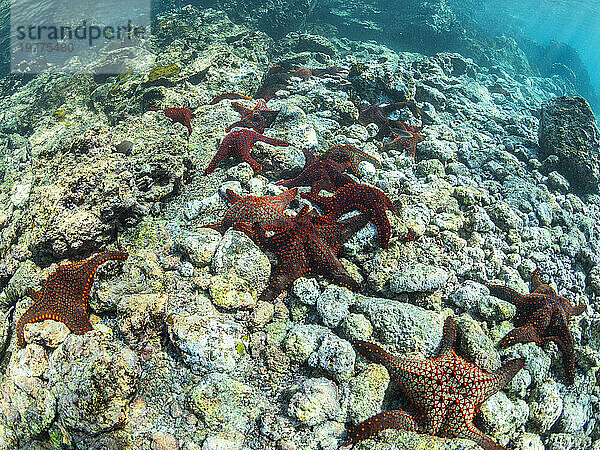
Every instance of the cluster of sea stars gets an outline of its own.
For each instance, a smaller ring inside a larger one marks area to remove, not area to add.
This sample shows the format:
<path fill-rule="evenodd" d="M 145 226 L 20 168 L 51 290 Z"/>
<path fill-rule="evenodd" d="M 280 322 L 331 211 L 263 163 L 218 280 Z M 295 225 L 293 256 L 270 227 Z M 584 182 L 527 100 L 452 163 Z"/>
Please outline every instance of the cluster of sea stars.
<path fill-rule="evenodd" d="M 225 191 L 227 198 L 232 204 L 221 221 L 207 226 L 222 233 L 230 227 L 244 232 L 265 250 L 274 251 L 279 263 L 261 297 L 262 300 L 273 300 L 300 276 L 313 272 L 329 277 L 334 282 L 356 291 L 360 289 L 360 284 L 353 280 L 336 257 L 343 244 L 353 234 L 372 220 L 378 230 L 381 248 L 388 248 L 391 234 L 391 227 L 385 211 L 397 212 L 391 201 L 384 192 L 377 188 L 356 182 L 345 170 L 359 177 L 358 163 L 364 160 L 381 167 L 377 158 L 351 145 L 335 145 L 317 158 L 310 150 L 304 148 L 305 166 L 301 173 L 294 178 L 276 183 L 291 189 L 275 197 L 250 195 L 242 197 L 230 190 Z M 246 108 L 235 102 L 231 104 L 242 116 L 241 120 L 227 127 L 226 131 L 241 127 L 227 134 L 214 157 L 205 170 L 205 174 L 211 173 L 225 157 L 235 154 L 248 163 L 257 174 L 261 169 L 260 164 L 249 155 L 254 143 L 260 140 L 272 145 L 287 146 L 287 142 L 265 136 L 259 133 L 272 124 L 279 112 L 269 110 L 264 100 L 260 98 L 253 109 Z M 310 193 L 302 195 L 321 208 L 324 214 L 320 215 L 306 207 L 293 217 L 285 215 L 284 211 L 297 194 L 299 186 L 310 186 Z M 290 72 L 277 68 L 270 71 L 266 78 L 282 74 L 308 77 L 311 71 L 299 69 Z M 224 99 L 235 99 L 243 97 L 233 93 L 223 93 L 210 102 L 214 104 Z M 359 215 L 343 220 L 337 220 L 344 214 L 351 211 L 359 211 Z M 335 193 L 332 197 L 323 197 L 318 194 L 324 189 Z M 329 75 L 339 72 L 338 68 L 323 69 Z"/>
<path fill-rule="evenodd" d="M 524 365 L 524 358 L 509 360 L 493 374 L 487 373 L 456 355 L 452 347 L 456 337 L 456 325 L 450 316 L 446 321 L 439 355 L 436 359 L 422 360 L 406 357 L 395 357 L 376 344 L 358 340 L 354 342 L 359 354 L 372 361 L 384 365 L 388 370 L 392 379 L 400 384 L 401 389 L 418 411 L 417 415 L 411 415 L 399 410 L 380 413 L 363 422 L 351 427 L 348 433 L 348 445 L 373 436 L 384 429 L 393 428 L 450 438 L 454 437 L 471 439 L 486 450 L 505 450 L 502 446 L 480 432 L 473 424 L 473 418 L 483 403 L 493 394 L 507 384 Z M 534 342 L 539 345 L 553 340 L 562 351 L 566 379 L 569 384 L 573 384 L 575 375 L 573 338 L 568 326 L 568 320 L 573 316 L 582 314 L 586 309 L 585 305 L 573 306 L 566 297 L 559 296 L 550 285 L 542 283 L 538 268 L 531 275 L 530 294 L 521 294 L 507 287 L 493 284 L 487 285 L 491 294 L 517 306 L 516 327 L 498 343 L 502 349 L 518 343 Z"/>
<path fill-rule="evenodd" d="M 363 161 L 382 167 L 377 158 L 351 145 L 335 145 L 317 157 L 308 149 L 304 149 L 305 167 L 295 178 L 276 182 L 289 189 L 276 196 L 241 196 L 228 188 L 226 196 L 231 205 L 219 222 L 206 226 L 222 233 L 231 228 L 244 232 L 262 248 L 276 254 L 278 264 L 259 300 L 273 301 L 298 278 L 313 273 L 320 274 L 353 291 L 360 291 L 361 285 L 348 272 L 337 257 L 345 242 L 371 220 L 377 227 L 380 247 L 389 248 L 391 228 L 386 211 L 398 212 L 389 197 L 378 188 L 356 182 L 347 172 L 360 178 L 359 163 Z M 394 356 L 376 344 L 359 340 L 352 342 L 360 355 L 385 367 L 415 408 L 414 414 L 398 410 L 383 412 L 349 428 L 347 443 L 352 444 L 371 437 L 384 429 L 393 428 L 451 438 L 469 438 L 486 450 L 505 449 L 477 429 L 473 423 L 474 416 L 488 398 L 507 384 L 524 365 L 524 358 L 509 360 L 493 373 L 487 373 L 457 355 L 453 348 L 457 333 L 455 321 L 449 316 L 445 322 L 438 358 L 428 359 Z M 503 349 L 518 343 L 533 342 L 540 345 L 553 340 L 562 352 L 567 383 L 573 383 L 575 376 L 573 337 L 568 326 L 569 319 L 585 312 L 585 306 L 574 306 L 540 278 L 540 270 L 532 272 L 530 294 L 521 294 L 507 287 L 489 284 L 490 294 L 516 305 L 515 328 L 498 343 Z M 85 260 L 58 266 L 43 283 L 39 292 L 29 288 L 25 293 L 34 301 L 16 324 L 17 347 L 25 346 L 24 329 L 26 324 L 50 319 L 65 323 L 73 333 L 82 334 L 91 330 L 89 300 L 95 272 L 107 260 L 125 261 L 127 252 L 105 251 Z M 274 123 L 279 111 L 269 109 L 266 102 L 294 76 L 306 80 L 313 76 L 342 76 L 345 70 L 334 66 L 324 69 L 286 68 L 276 65 L 269 70 L 255 96 L 258 100 L 253 109 L 236 102 L 230 104 L 242 117 L 226 128 L 227 134 L 204 173 L 209 175 L 228 156 L 237 155 L 258 173 L 262 167 L 249 153 L 258 140 L 274 146 L 289 146 L 287 142 L 263 135 L 264 130 Z M 413 101 L 382 106 L 358 104 L 360 124 L 375 123 L 378 127 L 377 139 L 391 138 L 383 150 L 399 149 L 414 155 L 417 144 L 425 139 L 421 126 L 413 126 L 387 117 L 396 110 L 407 106 L 415 117 L 420 117 L 420 111 Z M 306 205 L 293 217 L 283 212 L 297 196 L 299 186 L 310 187 L 310 192 L 300 194 L 320 208 L 322 215 Z M 192 134 L 191 121 L 193 110 L 186 108 L 164 108 L 163 113 L 175 122 L 182 123 Z M 212 105 L 224 99 L 252 99 L 239 94 L 225 93 L 213 98 Z M 410 229 L 404 241 L 408 242 L 417 238 L 415 231 Z M 340 220 L 341 215 L 358 210 L 357 215 Z M 335 193 L 328 197 L 318 195 L 322 190 Z"/>

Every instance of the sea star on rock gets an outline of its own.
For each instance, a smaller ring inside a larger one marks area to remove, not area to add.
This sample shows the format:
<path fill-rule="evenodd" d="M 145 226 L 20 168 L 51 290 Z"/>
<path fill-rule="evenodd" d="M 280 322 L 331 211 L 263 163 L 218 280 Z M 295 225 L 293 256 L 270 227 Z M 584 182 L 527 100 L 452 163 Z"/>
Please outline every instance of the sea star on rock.
<path fill-rule="evenodd" d="M 247 108 L 236 102 L 231 103 L 232 108 L 236 110 L 242 117 L 240 120 L 230 125 L 226 128 L 226 132 L 228 132 L 235 127 L 247 128 L 251 128 L 260 133 L 264 132 L 265 128 L 269 128 L 276 118 L 280 110 L 269 110 L 266 103 L 263 99 L 259 99 L 253 109 Z"/>
<path fill-rule="evenodd" d="M 373 220 L 378 231 L 380 246 L 383 248 L 388 248 L 391 234 L 391 226 L 386 214 L 386 210 L 390 210 L 397 215 L 397 211 L 388 196 L 381 190 L 375 187 L 364 184 L 352 183 L 343 186 L 337 190 L 333 196 L 327 197 L 313 195 L 309 193 L 303 193 L 302 196 L 310 200 L 320 207 L 324 214 L 328 215 L 335 219 L 348 212 L 355 210 L 365 213 Z"/>
<path fill-rule="evenodd" d="M 172 119 L 173 123 L 177 122 L 185 126 L 188 130 L 190 135 L 192 134 L 191 119 L 194 115 L 194 111 L 190 109 L 186 108 L 165 108 L 164 109 L 150 108 L 151 111 L 162 111 L 168 118 Z"/>
<path fill-rule="evenodd" d="M 343 185 L 355 182 L 352 178 L 342 172 L 349 168 L 352 164 L 348 161 L 340 163 L 329 159 L 319 160 L 314 156 L 310 150 L 303 148 L 303 152 L 305 156 L 305 165 L 303 170 L 296 178 L 279 181 L 275 184 L 284 186 L 288 188 L 300 186 L 311 186 L 310 194 L 318 195 L 320 191 L 324 189 L 333 192 Z"/>
<path fill-rule="evenodd" d="M 251 166 L 255 173 L 259 173 L 262 169 L 261 165 L 257 161 L 251 157 L 250 152 L 253 145 L 259 141 L 276 146 L 290 146 L 288 142 L 263 135 L 251 129 L 241 129 L 233 131 L 226 135 L 220 144 L 217 152 L 203 173 L 208 174 L 212 173 L 215 169 L 227 156 L 236 155 Z"/>
<path fill-rule="evenodd" d="M 370 123 L 375 123 L 378 127 L 378 132 L 373 139 L 381 139 L 391 135 L 395 129 L 419 132 L 423 127 L 411 127 L 412 130 L 406 129 L 404 122 L 391 119 L 387 116 L 391 113 L 404 107 L 408 107 L 412 114 L 417 118 L 421 118 L 421 112 L 414 101 L 408 102 L 399 102 L 381 106 L 369 104 L 355 103 L 359 111 L 359 116 L 358 121 L 361 125 L 365 126 Z"/>
<path fill-rule="evenodd" d="M 335 283 L 354 291 L 360 290 L 361 285 L 352 278 L 336 256 L 344 243 L 357 231 L 366 225 L 368 217 L 362 214 L 340 221 L 335 220 L 329 217 L 318 215 L 313 211 L 309 211 L 309 206 L 305 205 L 297 215 L 287 219 L 272 230 L 267 230 L 259 223 L 255 223 L 254 228 L 251 233 L 257 236 L 257 240 L 260 246 L 275 253 L 278 261 L 278 266 L 272 274 L 267 286 L 261 294 L 258 300 L 267 301 L 272 301 L 298 278 L 311 273 L 320 274 L 330 279 Z"/>
<path fill-rule="evenodd" d="M 571 385 L 574 381 L 575 374 L 574 357 L 574 341 L 568 326 L 569 319 L 586 311 L 586 305 L 573 306 L 564 296 L 558 296 L 555 290 L 550 286 L 541 282 L 539 268 L 531 274 L 530 294 L 522 294 L 505 286 L 490 284 L 486 285 L 492 295 L 515 305 L 518 310 L 514 320 L 517 327 L 507 334 L 499 343 L 500 348 L 506 348 L 517 343 L 534 342 L 539 345 L 552 341 L 556 342 L 563 354 L 565 377 Z"/>
<path fill-rule="evenodd" d="M 332 160 L 341 163 L 350 163 L 349 171 L 357 177 L 361 176 L 358 166 L 361 161 L 367 161 L 372 163 L 375 167 L 380 168 L 381 164 L 375 157 L 365 152 L 350 144 L 338 144 L 331 147 L 323 154 L 319 156 L 319 159 L 324 160 Z"/>
<path fill-rule="evenodd" d="M 297 196 L 297 188 L 282 192 L 276 196 L 258 196 L 250 195 L 242 197 L 230 189 L 225 190 L 227 198 L 232 204 L 226 212 L 222 220 L 216 224 L 205 225 L 206 228 L 211 228 L 223 234 L 229 227 L 241 228 L 239 224 L 243 223 L 247 225 L 250 231 L 254 224 L 260 222 L 265 230 L 270 230 L 278 223 L 286 218 L 283 212 L 289 204 Z M 256 238 L 252 233 L 249 237 Z"/>
<path fill-rule="evenodd" d="M 305 81 L 310 79 L 313 76 L 343 76 L 344 73 L 347 73 L 347 69 L 336 66 L 312 70 L 302 67 L 289 68 L 282 65 L 273 65 L 263 78 L 261 85 L 255 94 L 255 98 L 262 98 L 267 101 L 275 96 L 277 91 L 286 88 L 290 78 L 297 77 Z"/>
<path fill-rule="evenodd" d="M 25 345 L 24 334 L 24 326 L 29 323 L 34 323 L 49 319 L 64 323 L 74 334 L 82 334 L 93 329 L 89 319 L 89 294 L 92 286 L 94 275 L 99 265 L 109 260 L 124 261 L 128 256 L 127 252 L 113 251 L 105 251 L 86 260 L 60 265 L 56 269 L 43 283 L 40 291 L 36 291 L 31 288 L 27 288 L 26 295 L 33 299 L 33 303 L 21 317 L 16 324 L 17 345 L 19 349 Z"/>
<path fill-rule="evenodd" d="M 354 341 L 355 349 L 364 357 L 387 368 L 391 379 L 399 384 L 402 393 L 406 395 L 419 412 L 412 415 L 400 410 L 396 410 L 380 413 L 350 428 L 348 435 L 348 443 L 355 443 L 371 437 L 383 430 L 391 428 L 428 434 L 446 438 L 464 438 L 473 440 L 485 450 L 501 450 L 505 449 L 475 427 L 473 419 L 484 402 L 507 384 L 524 365 L 524 358 L 512 359 L 504 363 L 499 369 L 492 373 L 485 372 L 475 365 L 468 362 L 456 354 L 453 348 L 456 337 L 456 323 L 449 316 L 444 323 L 443 335 L 438 357 L 433 359 L 422 359 L 411 357 L 396 357 L 376 344 L 360 340 Z"/>
<path fill-rule="evenodd" d="M 395 135 L 394 139 L 383 146 L 383 151 L 396 150 L 408 153 L 414 158 L 416 155 L 416 145 L 426 139 L 426 137 L 417 131 L 410 130 L 419 127 L 411 127 L 405 124 L 405 129 L 396 129 L 392 131 Z"/>

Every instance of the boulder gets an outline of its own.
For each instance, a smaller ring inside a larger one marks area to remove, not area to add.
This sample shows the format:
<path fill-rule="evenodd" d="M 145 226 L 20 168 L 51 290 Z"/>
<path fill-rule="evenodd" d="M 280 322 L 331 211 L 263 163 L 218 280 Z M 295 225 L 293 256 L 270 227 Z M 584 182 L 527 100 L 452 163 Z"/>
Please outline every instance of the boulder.
<path fill-rule="evenodd" d="M 594 115 L 588 102 L 580 97 L 558 97 L 545 102 L 542 106 L 538 135 L 540 148 L 544 156 L 556 155 L 559 159 L 558 166 L 559 170 L 571 183 L 574 189 L 581 192 L 592 192 L 597 191 L 600 180 L 600 133 Z"/>

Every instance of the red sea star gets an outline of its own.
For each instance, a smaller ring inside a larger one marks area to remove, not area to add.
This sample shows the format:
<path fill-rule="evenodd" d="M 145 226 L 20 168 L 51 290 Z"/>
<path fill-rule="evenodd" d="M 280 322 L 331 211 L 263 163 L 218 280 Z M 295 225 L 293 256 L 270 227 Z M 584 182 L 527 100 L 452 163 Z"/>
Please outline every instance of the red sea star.
<path fill-rule="evenodd" d="M 411 415 L 401 410 L 380 413 L 363 422 L 351 427 L 348 433 L 349 443 L 355 443 L 373 436 L 384 429 L 392 428 L 428 434 L 446 438 L 464 438 L 473 440 L 485 450 L 502 450 L 505 448 L 498 444 L 475 427 L 473 419 L 483 403 L 491 396 L 505 386 L 524 365 L 524 358 L 513 359 L 506 362 L 494 373 L 486 373 L 473 364 L 469 363 L 455 353 L 453 347 L 456 337 L 456 323 L 449 317 L 445 321 L 443 335 L 438 357 L 434 359 L 420 359 L 409 357 L 396 357 L 374 343 L 359 340 L 354 342 L 357 351 L 366 358 L 387 368 L 391 379 L 399 383 L 402 391 L 421 413 L 417 415 Z"/>
<path fill-rule="evenodd" d="M 235 130 L 227 134 L 219 146 L 218 151 L 204 171 L 204 174 L 211 174 L 220 163 L 220 162 L 230 155 L 237 154 L 241 159 L 249 164 L 253 169 L 255 173 L 259 173 L 262 169 L 261 165 L 251 157 L 250 152 L 251 148 L 258 140 L 274 146 L 290 146 L 288 142 L 270 137 L 260 134 L 253 130 L 249 129 Z"/>
<path fill-rule="evenodd" d="M 15 331 L 17 336 L 17 345 L 20 349 L 25 345 L 24 336 L 24 326 L 29 323 L 34 323 L 49 319 L 63 322 L 74 334 L 82 334 L 93 329 L 89 320 L 89 293 L 92 286 L 94 275 L 99 265 L 109 260 L 124 261 L 128 256 L 127 252 L 107 251 L 98 254 L 89 259 L 68 264 L 59 265 L 43 284 L 40 291 L 35 291 L 31 288 L 27 288 L 26 295 L 32 298 L 34 302 L 20 318 L 17 323 Z"/>
<path fill-rule="evenodd" d="M 398 129 L 391 131 L 395 134 L 395 138 L 390 142 L 383 146 L 383 150 L 386 151 L 392 149 L 408 152 L 413 157 L 415 157 L 417 144 L 425 140 L 425 136 L 416 131 L 411 131 L 420 127 L 413 127 L 403 124 L 405 128 L 403 129 Z"/>
<path fill-rule="evenodd" d="M 226 193 L 228 199 L 232 204 L 220 222 L 204 226 L 213 229 L 223 234 L 229 227 L 240 228 L 241 223 L 245 224 L 250 228 L 256 223 L 260 222 L 266 231 L 272 229 L 274 225 L 287 217 L 283 213 L 289 204 L 297 196 L 297 189 L 293 189 L 283 192 L 276 196 L 258 196 L 250 195 L 242 197 L 231 190 L 227 188 Z M 249 237 L 256 237 L 252 233 Z"/>
<path fill-rule="evenodd" d="M 168 118 L 172 119 L 173 123 L 177 122 L 182 124 L 187 127 L 190 135 L 192 134 L 191 121 L 192 116 L 193 118 L 194 111 L 190 109 L 186 108 L 165 108 L 161 110 Z M 150 108 L 151 111 L 159 111 L 159 109 L 155 108 Z"/>
<path fill-rule="evenodd" d="M 226 132 L 228 132 L 235 127 L 247 128 L 251 128 L 260 133 L 264 132 L 265 128 L 270 127 L 277 116 L 280 110 L 269 110 L 264 99 L 259 99 L 253 109 L 247 108 L 236 102 L 232 102 L 231 105 L 242 117 L 242 119 L 230 125 L 226 128 Z"/>
<path fill-rule="evenodd" d="M 398 110 L 404 107 L 408 107 L 413 115 L 419 119 L 421 116 L 421 112 L 413 100 L 408 102 L 399 102 L 383 106 L 355 103 L 359 111 L 359 115 L 358 122 L 363 125 L 371 123 L 375 123 L 379 129 L 374 139 L 381 139 L 393 133 L 394 129 L 398 129 L 417 132 L 423 127 L 412 127 L 406 128 L 406 124 L 398 120 L 389 119 L 388 115 L 392 112 Z"/>
<path fill-rule="evenodd" d="M 368 161 L 380 169 L 381 163 L 376 158 L 352 145 L 348 144 L 338 144 L 331 147 L 323 154 L 318 158 L 324 161 L 328 159 L 342 163 L 350 163 L 350 172 L 359 178 L 361 175 L 358 167 L 359 161 Z"/>
<path fill-rule="evenodd" d="M 532 273 L 530 288 L 531 294 L 523 295 L 512 289 L 498 285 L 486 285 L 490 290 L 490 294 L 511 303 L 517 307 L 517 314 L 514 320 L 517 327 L 507 334 L 499 343 L 500 348 L 506 348 L 517 343 L 534 342 L 539 345 L 552 341 L 556 342 L 563 354 L 563 361 L 566 379 L 571 385 L 574 381 L 575 372 L 574 361 L 574 341 L 568 326 L 569 318 L 582 314 L 586 309 L 585 305 L 573 306 L 566 297 L 558 296 L 555 290 L 550 286 L 541 282 L 539 268 Z"/>
<path fill-rule="evenodd" d="M 276 227 L 267 236 L 267 230 L 260 224 L 255 224 L 252 233 L 256 235 L 260 246 L 275 253 L 279 264 L 272 274 L 267 286 L 261 294 L 258 300 L 267 301 L 272 301 L 296 279 L 309 273 L 314 272 L 329 278 L 335 283 L 355 291 L 359 291 L 362 286 L 351 277 L 338 259 L 337 254 L 345 242 L 357 231 L 366 225 L 368 217 L 362 214 L 340 221 L 336 221 L 326 216 L 319 216 L 306 205 L 295 217 L 289 218 Z"/>
<path fill-rule="evenodd" d="M 305 165 L 303 170 L 297 177 L 287 180 L 281 180 L 275 184 L 282 185 L 288 188 L 299 186 L 311 186 L 310 194 L 317 195 L 323 189 L 333 192 L 340 187 L 346 184 L 355 182 L 352 178 L 342 172 L 351 166 L 350 162 L 339 163 L 328 159 L 318 161 L 309 149 L 302 149 L 305 156 Z"/>
<path fill-rule="evenodd" d="M 329 215 L 335 219 L 348 212 L 355 210 L 368 214 L 373 220 L 378 230 L 380 245 L 383 248 L 388 248 L 391 234 L 391 227 L 385 211 L 390 210 L 397 214 L 396 209 L 387 195 L 379 189 L 365 184 L 352 183 L 341 187 L 337 190 L 333 196 L 329 197 L 318 196 L 305 193 L 301 195 L 310 200 L 319 206 L 325 214 Z"/>

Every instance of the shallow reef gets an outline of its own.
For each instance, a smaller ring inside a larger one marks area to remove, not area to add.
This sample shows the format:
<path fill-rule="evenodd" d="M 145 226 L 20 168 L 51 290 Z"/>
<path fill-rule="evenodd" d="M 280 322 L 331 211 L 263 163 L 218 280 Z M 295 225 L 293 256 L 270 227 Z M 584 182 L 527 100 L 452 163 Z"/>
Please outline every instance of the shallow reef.
<path fill-rule="evenodd" d="M 0 339 L 2 371 L 0 383 L 0 449 L 34 448 L 334 450 L 348 441 L 348 430 L 384 411 L 411 410 L 394 370 L 362 357 L 357 342 L 371 341 L 416 366 L 441 355 L 468 368 L 467 373 L 494 374 L 508 361 L 524 361 L 484 404 L 468 408 L 477 414 L 474 424 L 493 442 L 523 450 L 600 449 L 600 403 L 596 375 L 600 362 L 600 160 L 600 135 L 590 106 L 562 77 L 517 76 L 497 66 L 493 71 L 458 53 L 424 54 L 392 50 L 381 43 L 283 30 L 277 16 L 277 33 L 266 34 L 220 11 L 186 6 L 157 16 L 155 55 L 137 55 L 144 71 L 130 76 L 44 75 L 0 80 Z M 48 298 L 73 282 L 91 293 L 81 301 L 93 330 L 76 335 L 71 324 L 52 320 L 24 324 L 22 349 L 14 327 L 39 297 Z M 560 302 L 568 333 L 554 314 L 547 320 L 560 337 L 572 337 L 572 353 L 544 334 L 538 341 L 499 345 L 513 329 L 529 324 L 522 298 L 539 294 Z M 453 421 L 446 429 L 449 438 L 388 428 L 354 445 L 353 449 L 481 449 L 471 439 L 455 439 Z M 105 251 L 128 252 L 118 261 L 101 262 L 92 281 L 77 272 L 93 254 Z M 260 128 L 263 140 L 249 144 L 247 131 L 231 144 L 225 128 L 236 122 Z M 253 98 L 267 83 L 270 88 L 267 110 Z M 325 191 L 341 179 L 346 190 L 329 200 Z M 317 206 L 339 201 L 332 219 Z M 321 198 L 308 194 L 325 172 L 330 182 L 317 185 Z M 112 61 L 110 51 L 99 53 L 96 68 Z M 294 180 L 297 191 L 286 195 L 281 180 Z M 184 122 L 176 112 L 165 114 L 165 108 L 187 108 Z M 220 155 L 209 175 L 204 172 L 218 151 Z M 565 371 L 567 358 L 574 363 L 573 378 Z M 313 8 L 313 1 L 281 2 Z M 248 15 L 258 7 L 246 1 Z"/>

